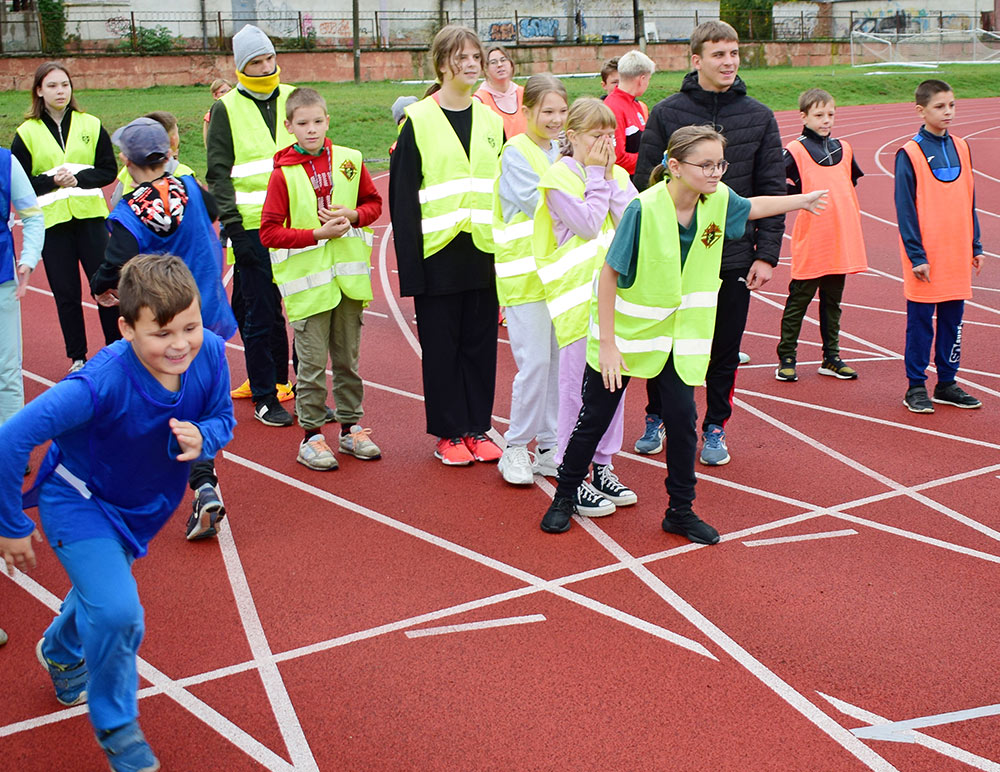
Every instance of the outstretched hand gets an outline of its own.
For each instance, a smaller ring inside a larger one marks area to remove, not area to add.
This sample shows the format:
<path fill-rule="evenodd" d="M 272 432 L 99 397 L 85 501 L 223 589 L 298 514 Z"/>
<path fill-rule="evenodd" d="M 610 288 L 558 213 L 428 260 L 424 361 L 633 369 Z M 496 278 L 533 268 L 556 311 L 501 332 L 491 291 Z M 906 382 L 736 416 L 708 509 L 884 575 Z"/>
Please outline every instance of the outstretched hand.
<path fill-rule="evenodd" d="M 813 214 L 819 214 L 828 205 L 828 190 L 817 190 L 804 194 L 806 203 L 802 208 Z"/>

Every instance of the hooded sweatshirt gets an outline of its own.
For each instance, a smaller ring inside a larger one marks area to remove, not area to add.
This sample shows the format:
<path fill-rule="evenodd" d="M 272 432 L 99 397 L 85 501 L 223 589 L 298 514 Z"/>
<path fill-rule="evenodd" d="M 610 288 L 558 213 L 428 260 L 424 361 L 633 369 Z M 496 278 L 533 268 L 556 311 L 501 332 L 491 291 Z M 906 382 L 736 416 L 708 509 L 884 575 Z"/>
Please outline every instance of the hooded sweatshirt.
<path fill-rule="evenodd" d="M 273 248 L 302 248 L 317 244 L 311 229 L 298 229 L 288 227 L 290 219 L 290 205 L 286 179 L 280 167 L 302 165 L 308 175 L 316 196 L 316 206 L 330 208 L 333 188 L 337 183 L 337 172 L 331 170 L 331 141 L 327 138 L 321 153 L 314 155 L 303 152 L 294 144 L 277 152 L 274 157 L 274 169 L 269 180 L 261 217 L 260 237 L 263 245 Z M 364 227 L 370 225 L 378 219 L 382 210 L 382 200 L 374 185 L 366 166 L 362 163 L 357 202 L 358 222 L 351 224 L 355 227 Z"/>

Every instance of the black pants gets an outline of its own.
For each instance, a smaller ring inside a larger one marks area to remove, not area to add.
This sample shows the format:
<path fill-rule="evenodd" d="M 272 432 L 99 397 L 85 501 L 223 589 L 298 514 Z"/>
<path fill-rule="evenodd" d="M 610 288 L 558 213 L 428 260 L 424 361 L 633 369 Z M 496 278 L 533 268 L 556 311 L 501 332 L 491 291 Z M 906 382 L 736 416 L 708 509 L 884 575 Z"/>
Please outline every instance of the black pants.
<path fill-rule="evenodd" d="M 242 248 L 234 251 L 242 295 L 243 317 L 242 333 L 248 375 L 254 404 L 276 393 L 275 384 L 288 382 L 289 345 L 279 291 L 273 280 L 269 251 L 260 242 L 258 230 L 247 230 L 252 249 Z"/>
<path fill-rule="evenodd" d="M 745 282 L 747 269 L 738 269 L 731 271 L 725 271 L 720 274 L 722 282 L 718 296 L 718 304 L 709 365 L 706 377 L 706 412 L 702 425 L 702 431 L 708 431 L 709 425 L 724 426 L 732 414 L 732 399 L 739 362 L 739 349 L 749 310 L 750 293 Z M 646 412 L 663 418 L 663 409 L 659 391 L 651 381 L 647 381 L 647 403 Z"/>
<path fill-rule="evenodd" d="M 445 295 L 419 295 L 414 297 L 418 334 L 422 350 L 422 369 L 427 433 L 438 437 L 453 438 L 476 432 L 485 432 L 490 429 L 496 379 L 498 303 L 495 286 Z"/>
<path fill-rule="evenodd" d="M 108 239 L 104 218 L 73 219 L 47 228 L 42 253 L 47 279 L 55 300 L 58 317 L 64 340 L 67 357 L 72 360 L 86 359 L 88 349 L 82 302 L 83 298 L 80 271 L 81 264 L 88 279 L 95 273 L 103 261 Z M 120 338 L 118 323 L 119 312 L 117 308 L 99 307 L 98 313 L 106 345 Z"/>
<path fill-rule="evenodd" d="M 819 295 L 819 323 L 825 361 L 840 356 L 839 337 L 841 313 L 841 302 L 846 276 L 842 274 L 833 274 L 806 280 L 791 280 L 789 284 L 789 292 L 781 322 L 781 336 L 777 349 L 778 358 L 795 357 L 803 319 L 812 300 L 818 289 Z"/>
<path fill-rule="evenodd" d="M 205 460 L 203 461 L 196 461 L 191 463 L 189 474 L 189 486 L 192 490 L 196 490 L 206 483 L 214 486 L 218 484 L 218 480 L 215 471 L 214 460 Z"/>
<path fill-rule="evenodd" d="M 660 373 L 647 381 L 647 388 L 655 389 L 660 405 L 668 405 L 669 409 L 659 414 L 663 421 L 666 434 L 666 453 L 667 475 L 665 482 L 669 507 L 679 509 L 690 507 L 695 498 L 695 460 L 697 449 L 697 416 L 692 387 L 685 384 L 677 374 L 671 356 Z M 575 426 L 558 471 L 557 496 L 571 497 L 586 477 L 599 441 L 607 429 L 622 397 L 629 378 L 623 375 L 622 389 L 611 392 L 604 386 L 601 374 L 588 365 L 585 371 L 582 387 L 583 403 Z"/>

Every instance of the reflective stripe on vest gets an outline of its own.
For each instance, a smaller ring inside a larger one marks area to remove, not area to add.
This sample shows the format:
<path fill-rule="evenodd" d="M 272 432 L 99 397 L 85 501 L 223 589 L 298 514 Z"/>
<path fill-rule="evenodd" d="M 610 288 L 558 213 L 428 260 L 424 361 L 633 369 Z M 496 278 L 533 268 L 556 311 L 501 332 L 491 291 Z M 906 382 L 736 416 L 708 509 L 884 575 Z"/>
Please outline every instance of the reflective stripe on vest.
<path fill-rule="evenodd" d="M 370 257 L 374 233 L 368 228 L 351 228 L 342 238 L 326 239 L 313 246 L 271 251 L 272 273 L 284 302 L 289 321 L 294 321 L 333 309 L 340 303 L 343 294 L 366 303 L 372 299 L 370 275 Z M 303 166 L 299 165 L 279 167 L 286 181 L 290 211 L 289 228 L 313 230 L 321 226 L 316 211 L 317 201 L 315 191 Z M 332 145 L 331 152 L 332 204 L 356 208 L 363 156 L 358 150 Z"/>
<path fill-rule="evenodd" d="M 71 115 L 69 131 L 65 139 L 65 151 L 40 119 L 31 119 L 21 124 L 16 130 L 32 154 L 31 176 L 44 175 L 54 176 L 60 169 L 65 168 L 75 175 L 81 171 L 94 168 L 95 154 L 101 131 L 100 120 L 91 114 L 73 111 Z M 108 217 L 109 211 L 101 188 L 74 188 L 59 188 L 37 197 L 38 204 L 42 207 L 46 228 L 76 218 Z"/>
<path fill-rule="evenodd" d="M 532 248 L 538 268 L 537 274 L 543 286 L 546 302 L 555 329 L 558 345 L 563 347 L 587 335 L 591 284 L 602 263 L 615 232 L 612 218 L 609 212 L 596 239 L 586 240 L 574 235 L 557 249 L 551 216 L 545 198 L 545 190 L 550 189 L 557 190 L 584 200 L 585 182 L 565 163 L 561 161 L 554 164 L 542 175 L 539 185 L 541 195 L 535 215 Z M 622 167 L 614 166 L 614 179 L 623 190 L 629 183 L 629 176 Z"/>
<path fill-rule="evenodd" d="M 494 187 L 493 222 L 494 258 L 498 299 L 502 306 L 511 306 L 543 300 L 545 296 L 544 289 L 537 275 L 537 268 L 532 251 L 534 220 L 518 208 L 509 223 L 504 221 L 502 204 L 499 193 L 499 175 Z M 503 153 L 512 147 L 523 155 L 539 179 L 551 165 L 549 157 L 524 133 L 515 136 L 506 143 Z"/>
<path fill-rule="evenodd" d="M 491 230 L 493 185 L 499 170 L 499 153 L 502 145 L 503 123 L 499 117 L 476 100 L 472 100 L 472 123 L 469 154 L 464 148 L 437 102 L 430 96 L 407 107 L 406 111 L 421 158 L 422 181 L 418 196 L 421 213 L 424 258 L 430 257 L 452 241 L 460 231 L 470 232 L 476 247 L 482 251 L 492 253 L 494 249 Z"/>
<path fill-rule="evenodd" d="M 831 167 L 816 163 L 800 140 L 796 139 L 787 145 L 786 150 L 796 163 L 803 191 L 829 190 L 829 205 L 820 217 L 801 211 L 796 216 L 791 235 L 791 278 L 798 280 L 807 280 L 833 274 L 847 274 L 861 272 L 867 269 L 867 259 L 860 217 L 860 207 L 851 177 L 853 153 L 849 144 L 841 139 L 842 152 L 840 161 Z"/>
<path fill-rule="evenodd" d="M 911 161 L 915 178 L 917 216 L 922 244 L 931 267 L 930 282 L 917 281 L 900 237 L 900 250 L 905 298 L 917 302 L 932 303 L 971 298 L 974 187 L 970 153 L 966 141 L 952 135 L 961 168 L 958 178 L 951 182 L 941 182 L 935 177 L 919 144 L 912 139 L 902 146 Z"/>
<path fill-rule="evenodd" d="M 638 255 L 635 281 L 629 289 L 617 288 L 614 312 L 615 341 L 631 376 L 652 378 L 661 372 L 672 351 L 674 368 L 685 384 L 695 386 L 704 381 L 710 355 L 714 331 L 724 230 L 730 191 L 721 183 L 716 191 L 697 204 L 696 213 L 698 231 L 681 269 L 679 237 L 676 212 L 665 183 L 661 183 L 639 195 L 641 210 Z M 595 279 L 590 308 L 591 314 L 587 347 L 587 362 L 598 369 L 600 337 Z M 633 239 L 634 233 L 624 233 L 623 238 Z"/>
<path fill-rule="evenodd" d="M 235 88 L 220 99 L 226 107 L 233 144 L 234 159 L 231 175 L 233 182 L 236 206 L 241 216 L 244 230 L 259 229 L 262 209 L 275 153 L 295 143 L 295 137 L 284 127 L 285 101 L 295 87 L 280 83 L 275 104 L 276 123 L 275 138 L 272 138 L 270 131 L 254 99 L 240 93 Z"/>

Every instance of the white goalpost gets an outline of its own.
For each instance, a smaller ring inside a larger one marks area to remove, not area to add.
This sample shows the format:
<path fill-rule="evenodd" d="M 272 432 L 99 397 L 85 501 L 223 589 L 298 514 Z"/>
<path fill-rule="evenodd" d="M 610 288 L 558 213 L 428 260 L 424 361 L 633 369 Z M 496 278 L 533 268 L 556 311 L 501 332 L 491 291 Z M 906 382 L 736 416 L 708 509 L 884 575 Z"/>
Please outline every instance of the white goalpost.
<path fill-rule="evenodd" d="M 951 29 L 936 29 L 913 33 L 898 33 L 894 32 L 870 33 L 854 30 L 851 34 L 851 66 L 869 66 L 883 64 L 910 65 L 915 66 L 951 63 L 973 63 L 1000 62 L 1000 34 L 980 29 L 957 30 Z"/>

